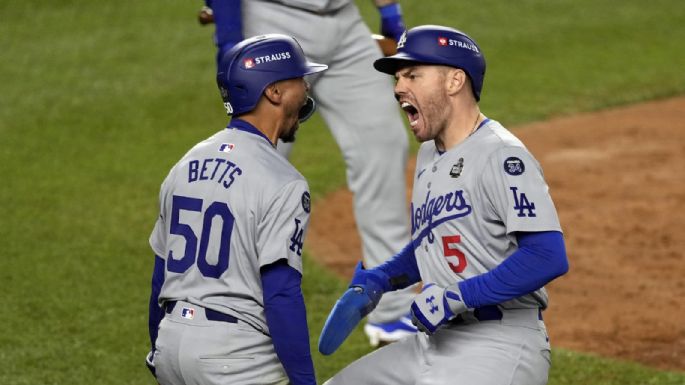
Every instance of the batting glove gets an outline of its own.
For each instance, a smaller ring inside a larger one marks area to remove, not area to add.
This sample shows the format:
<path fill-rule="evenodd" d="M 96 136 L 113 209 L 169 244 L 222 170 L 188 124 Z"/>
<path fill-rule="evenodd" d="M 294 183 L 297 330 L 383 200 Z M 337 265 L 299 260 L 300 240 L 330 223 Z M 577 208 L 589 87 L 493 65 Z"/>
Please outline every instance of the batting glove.
<path fill-rule="evenodd" d="M 469 310 L 467 306 L 463 301 L 461 293 L 457 284 L 453 284 L 446 289 L 431 283 L 424 286 L 422 292 L 416 296 L 412 305 L 411 305 L 412 321 L 417 328 L 423 332 L 429 334 L 433 334 L 447 322 L 453 319 L 458 315 Z"/>
<path fill-rule="evenodd" d="M 381 35 L 394 39 L 397 43 L 399 41 L 401 36 L 405 30 L 405 25 L 403 19 L 401 8 L 399 3 L 392 3 L 378 8 L 381 16 Z"/>
<path fill-rule="evenodd" d="M 380 300 L 384 292 L 391 289 L 388 277 L 382 272 L 376 269 L 365 270 L 360 261 L 356 267 L 355 273 L 348 289 L 335 304 L 328 317 L 320 335 L 318 348 L 322 354 L 329 355 L 336 351 L 360 321 L 364 317 L 374 309 Z"/>
<path fill-rule="evenodd" d="M 147 367 L 155 378 L 156 378 L 156 372 L 155 365 L 153 361 L 154 355 L 154 349 L 148 353 L 145 359 L 145 362 Z"/>

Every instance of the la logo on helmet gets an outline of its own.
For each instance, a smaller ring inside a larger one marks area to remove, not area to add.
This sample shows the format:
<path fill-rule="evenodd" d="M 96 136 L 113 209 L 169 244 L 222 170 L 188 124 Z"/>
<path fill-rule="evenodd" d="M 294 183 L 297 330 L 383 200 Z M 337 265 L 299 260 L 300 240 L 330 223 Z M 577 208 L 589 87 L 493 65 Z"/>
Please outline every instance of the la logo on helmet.
<path fill-rule="evenodd" d="M 405 30 L 401 36 L 399 40 L 397 45 L 397 49 L 404 48 L 404 46 L 406 42 L 406 37 L 407 31 Z"/>

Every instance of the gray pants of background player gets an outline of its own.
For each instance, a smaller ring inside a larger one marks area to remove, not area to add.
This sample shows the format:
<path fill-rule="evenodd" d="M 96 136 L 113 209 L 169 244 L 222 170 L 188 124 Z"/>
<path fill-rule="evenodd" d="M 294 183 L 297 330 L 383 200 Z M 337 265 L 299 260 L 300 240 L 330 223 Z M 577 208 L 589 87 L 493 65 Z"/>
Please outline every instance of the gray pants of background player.
<path fill-rule="evenodd" d="M 280 385 L 288 383 L 287 376 L 275 352 L 271 338 L 243 322 L 233 323 L 207 320 L 203 308 L 185 302 L 179 301 L 170 314 L 166 314 L 160 324 L 154 359 L 158 381 L 164 385 L 252 385 L 259 384 Z M 182 318 L 181 313 L 184 307 L 194 308 L 195 312 L 192 319 Z"/>
<path fill-rule="evenodd" d="M 409 231 L 405 176 L 408 147 L 407 135 L 394 97 L 391 77 L 374 70 L 372 63 L 382 55 L 377 45 L 370 37 L 371 32 L 364 23 L 354 2 L 331 14 L 321 15 L 273 2 L 252 0 L 243 2 L 243 34 L 247 37 L 268 33 L 282 33 L 295 37 L 310 60 L 328 65 L 329 69 L 320 76 L 307 79 L 312 83 L 312 93 L 318 104 L 318 110 L 326 122 L 342 152 L 347 166 L 347 183 L 354 196 L 354 212 L 363 245 L 363 258 L 366 267 L 374 267 L 401 250 L 409 241 Z M 403 291 L 386 293 L 375 311 L 369 315 L 369 322 L 385 322 L 395 320 L 408 313 L 414 294 L 411 288 Z M 287 147 L 280 143 L 279 150 Z"/>
<path fill-rule="evenodd" d="M 550 348 L 544 324 L 538 317 L 538 309 L 505 310 L 501 321 L 486 321 L 445 327 L 430 337 L 421 332 L 377 350 L 352 363 L 323 385 L 530 385 L 546 385 L 550 366 Z"/>

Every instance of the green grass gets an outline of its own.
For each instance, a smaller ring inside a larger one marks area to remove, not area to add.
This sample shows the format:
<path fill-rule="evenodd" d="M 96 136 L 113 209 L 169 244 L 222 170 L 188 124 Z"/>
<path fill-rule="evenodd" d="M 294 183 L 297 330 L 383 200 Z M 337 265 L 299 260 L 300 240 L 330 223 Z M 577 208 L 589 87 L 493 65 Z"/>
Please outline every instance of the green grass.
<path fill-rule="evenodd" d="M 5 321 L 0 336 L 0 384 L 153 384 L 142 362 L 147 349 L 147 297 L 152 257 L 146 241 L 156 216 L 156 199 L 159 185 L 171 166 L 193 144 L 223 127 L 226 121 L 215 86 L 211 29 L 198 27 L 194 17 L 200 2 L 174 0 L 161 3 L 125 0 L 119 2 L 35 1 L 8 0 L 0 3 L 0 215 L 0 279 L 5 297 L 0 316 Z M 548 117 L 684 93 L 682 65 L 685 61 L 685 6 L 676 1 L 589 1 L 521 1 L 514 3 L 489 0 L 473 5 L 462 2 L 403 2 L 408 24 L 445 23 L 465 30 L 481 44 L 489 63 L 482 103 L 483 112 L 510 125 Z M 685 384 L 685 376 L 569 352 L 556 351 L 551 384 Z M 333 140 L 318 118 L 303 128 L 291 160 L 308 177 L 315 200 L 344 185 L 345 166 Z M 312 262 L 317 256 L 307 257 L 305 287 L 312 337 L 315 342 L 326 314 L 345 285 Z M 323 380 L 368 349 L 359 331 L 331 358 L 314 355 L 318 373 Z M 367 2 L 359 2 L 371 26 L 377 27 L 377 15 Z"/>

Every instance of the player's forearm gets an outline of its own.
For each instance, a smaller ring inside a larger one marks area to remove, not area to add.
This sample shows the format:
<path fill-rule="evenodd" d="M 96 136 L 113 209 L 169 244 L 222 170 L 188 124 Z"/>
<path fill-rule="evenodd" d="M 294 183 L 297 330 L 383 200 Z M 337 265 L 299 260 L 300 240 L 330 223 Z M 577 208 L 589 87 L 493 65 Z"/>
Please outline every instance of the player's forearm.
<path fill-rule="evenodd" d="M 215 31 L 216 44 L 220 54 L 226 51 L 243 39 L 242 28 L 241 0 L 223 0 L 212 2 L 212 8 L 215 26 Z"/>
<path fill-rule="evenodd" d="M 164 315 L 163 309 L 159 306 L 158 301 L 162 286 L 164 282 L 164 260 L 155 254 L 155 260 L 151 282 L 151 292 L 149 304 L 149 318 L 148 322 L 151 347 L 154 348 L 159 324 Z"/>
<path fill-rule="evenodd" d="M 501 303 L 535 291 L 539 289 L 549 282 L 568 271 L 568 263 L 562 233 L 554 231 L 522 234 L 518 236 L 519 249 L 511 255 L 502 263 L 490 272 L 471 278 L 459 283 L 459 288 L 464 298 L 464 303 L 470 308 L 479 307 Z"/>
<path fill-rule="evenodd" d="M 376 268 L 387 275 L 392 290 L 398 290 L 412 285 L 420 281 L 421 279 L 414 252 L 414 247 L 413 242 L 410 241 L 400 252 Z"/>
<path fill-rule="evenodd" d="M 308 328 L 304 300 L 301 290 L 301 274 L 283 262 L 278 262 L 262 269 L 262 282 L 264 293 L 264 305 L 267 322 L 276 353 L 284 368 L 292 385 L 302 385 L 316 384 L 315 374 L 310 350 Z"/>

